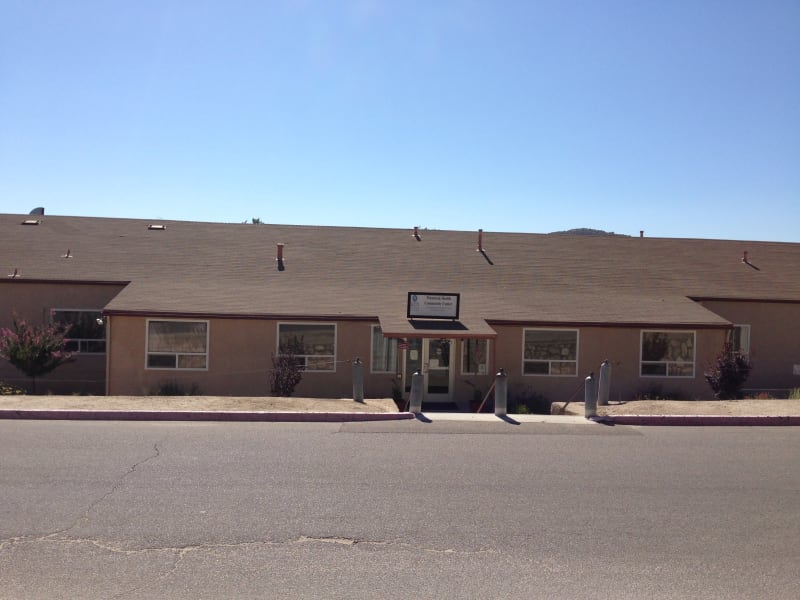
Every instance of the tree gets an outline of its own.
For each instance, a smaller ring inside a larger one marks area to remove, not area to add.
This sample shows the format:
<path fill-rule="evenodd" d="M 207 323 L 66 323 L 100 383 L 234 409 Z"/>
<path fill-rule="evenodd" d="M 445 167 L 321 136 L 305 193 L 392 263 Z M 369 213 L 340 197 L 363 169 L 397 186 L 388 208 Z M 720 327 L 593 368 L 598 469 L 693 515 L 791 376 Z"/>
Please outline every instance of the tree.
<path fill-rule="evenodd" d="M 735 349 L 731 343 L 727 342 L 716 358 L 715 363 L 706 370 L 704 374 L 705 378 L 714 392 L 715 398 L 724 400 L 741 398 L 743 386 L 748 377 L 752 367 L 747 356 L 740 351 Z"/>
<path fill-rule="evenodd" d="M 71 354 L 65 352 L 65 336 L 70 326 L 59 324 L 42 325 L 38 326 L 29 324 L 24 320 L 14 317 L 12 329 L 4 328 L 0 330 L 0 358 L 6 359 L 15 367 L 31 378 L 32 382 L 32 393 L 36 394 L 36 378 L 49 373 L 65 362 L 71 360 Z"/>

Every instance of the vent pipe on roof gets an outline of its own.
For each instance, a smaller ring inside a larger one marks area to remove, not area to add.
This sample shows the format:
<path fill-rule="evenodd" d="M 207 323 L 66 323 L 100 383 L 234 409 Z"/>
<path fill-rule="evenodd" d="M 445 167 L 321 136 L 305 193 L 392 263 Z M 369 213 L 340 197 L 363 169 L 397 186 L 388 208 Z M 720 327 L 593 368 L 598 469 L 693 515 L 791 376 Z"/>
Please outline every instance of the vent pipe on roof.
<path fill-rule="evenodd" d="M 749 265 L 748 252 L 744 250 L 743 255 L 741 261 L 742 263 L 747 264 Z"/>
<path fill-rule="evenodd" d="M 416 240 L 417 241 L 421 241 L 421 237 L 419 233 L 419 226 L 414 226 L 413 232 L 413 236 Z"/>
<path fill-rule="evenodd" d="M 276 260 L 279 272 L 285 270 L 284 257 L 284 249 L 285 243 L 277 243 L 277 253 Z"/>
<path fill-rule="evenodd" d="M 483 229 L 478 229 L 478 249 L 477 247 L 478 252 L 483 252 Z"/>
<path fill-rule="evenodd" d="M 644 236 L 644 230 L 640 230 L 640 238 L 643 238 Z"/>
<path fill-rule="evenodd" d="M 61 258 L 69 259 L 73 257 L 71 254 L 71 249 L 67 249 L 66 254 L 61 256 L 63 257 Z"/>
<path fill-rule="evenodd" d="M 13 272 L 7 276 L 10 278 L 16 278 L 20 277 L 19 270 L 18 268 L 15 268 Z"/>

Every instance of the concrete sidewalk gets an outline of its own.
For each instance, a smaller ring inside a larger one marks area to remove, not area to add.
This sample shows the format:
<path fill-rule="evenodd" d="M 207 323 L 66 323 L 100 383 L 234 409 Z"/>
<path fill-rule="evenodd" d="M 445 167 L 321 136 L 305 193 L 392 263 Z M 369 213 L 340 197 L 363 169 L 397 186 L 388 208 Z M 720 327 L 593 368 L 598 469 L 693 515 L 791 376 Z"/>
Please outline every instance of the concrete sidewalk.
<path fill-rule="evenodd" d="M 582 405 L 572 404 L 578 414 L 555 415 L 511 414 L 502 418 L 491 414 L 425 412 L 419 415 L 398 411 L 392 399 L 370 399 L 360 402 L 347 399 L 248 397 L 170 396 L 113 397 L 99 396 L 17 396 L 0 396 L 0 419 L 166 421 L 273 422 L 339 422 L 400 420 L 490 422 L 504 421 L 510 424 L 527 423 L 554 423 L 580 425 L 699 426 L 800 426 L 800 400 L 761 401 L 649 402 L 634 402 L 601 408 L 601 414 L 593 419 L 585 419 Z M 680 414 L 692 410 L 695 414 Z"/>

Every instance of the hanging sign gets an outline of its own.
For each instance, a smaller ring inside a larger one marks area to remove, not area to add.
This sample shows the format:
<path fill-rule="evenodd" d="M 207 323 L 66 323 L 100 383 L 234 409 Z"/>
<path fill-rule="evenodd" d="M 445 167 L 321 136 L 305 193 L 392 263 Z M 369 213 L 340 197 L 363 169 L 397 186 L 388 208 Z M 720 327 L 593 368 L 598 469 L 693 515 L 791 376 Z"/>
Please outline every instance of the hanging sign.
<path fill-rule="evenodd" d="M 455 293 L 408 292 L 407 318 L 429 318 L 458 319 L 459 315 L 460 293 Z"/>

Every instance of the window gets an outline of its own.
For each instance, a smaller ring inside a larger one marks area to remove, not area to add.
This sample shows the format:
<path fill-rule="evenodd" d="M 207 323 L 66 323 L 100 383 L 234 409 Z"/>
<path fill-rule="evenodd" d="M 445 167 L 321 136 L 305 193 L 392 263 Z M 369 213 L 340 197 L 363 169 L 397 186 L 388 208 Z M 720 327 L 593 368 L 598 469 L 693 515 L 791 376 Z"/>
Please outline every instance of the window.
<path fill-rule="evenodd" d="M 641 338 L 641 353 L 640 376 L 694 377 L 695 341 L 695 333 L 691 331 L 642 331 Z"/>
<path fill-rule="evenodd" d="M 398 343 L 397 339 L 385 338 L 382 333 L 381 326 L 373 326 L 372 331 L 371 372 L 382 372 L 395 373 L 398 368 L 397 355 L 398 347 Z"/>
<path fill-rule="evenodd" d="M 283 354 L 293 354 L 298 361 L 302 369 L 309 371 L 335 371 L 336 324 L 282 323 L 278 323 L 278 353 Z"/>
<path fill-rule="evenodd" d="M 578 330 L 530 329 L 526 329 L 524 333 L 523 356 L 523 374 L 530 375 L 577 376 Z"/>
<path fill-rule="evenodd" d="M 750 338 L 750 325 L 734 325 L 732 330 L 729 335 L 730 335 L 729 340 L 732 345 L 734 351 L 738 351 L 745 356 L 749 356 Z"/>
<path fill-rule="evenodd" d="M 464 339 L 462 342 L 462 355 L 461 368 L 462 374 L 474 374 L 483 375 L 488 373 L 488 359 L 489 341 L 485 339 Z"/>
<path fill-rule="evenodd" d="M 208 337 L 209 325 L 207 321 L 149 320 L 147 331 L 147 369 L 207 369 L 208 359 Z"/>
<path fill-rule="evenodd" d="M 101 310 L 73 309 L 52 309 L 51 314 L 52 323 L 68 326 L 65 341 L 65 349 L 70 352 L 75 352 L 91 354 L 103 354 L 106 350 L 105 327 Z"/>

